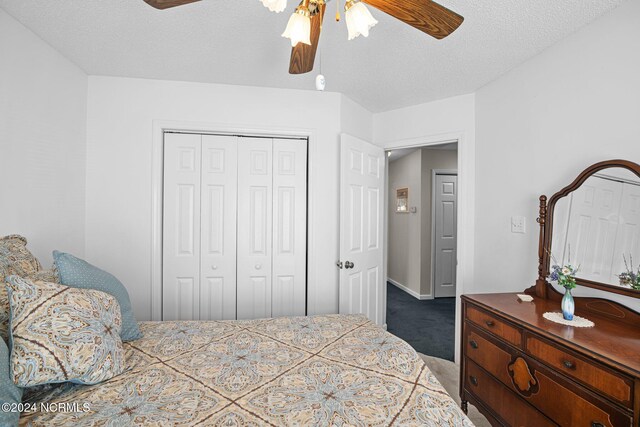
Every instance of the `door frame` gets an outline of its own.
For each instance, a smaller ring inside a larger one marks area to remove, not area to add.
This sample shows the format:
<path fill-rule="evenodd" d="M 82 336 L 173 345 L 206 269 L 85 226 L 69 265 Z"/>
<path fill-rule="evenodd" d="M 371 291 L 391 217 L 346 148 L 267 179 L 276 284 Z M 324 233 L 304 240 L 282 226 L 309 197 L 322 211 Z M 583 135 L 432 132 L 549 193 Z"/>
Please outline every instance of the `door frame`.
<path fill-rule="evenodd" d="M 430 244 L 431 248 L 431 281 L 430 286 L 432 299 L 436 299 L 435 292 L 435 282 L 436 278 L 435 271 L 435 237 L 436 223 L 435 219 L 436 213 L 435 198 L 436 188 L 436 184 L 435 180 L 437 175 L 453 175 L 458 176 L 458 171 L 451 169 L 432 169 L 431 180 L 431 240 Z M 456 211 L 458 207 L 458 189 L 456 189 Z M 458 237 L 457 232 L 457 225 L 456 227 L 456 254 L 457 252 Z M 456 277 L 456 290 L 457 288 L 457 275 Z"/>
<path fill-rule="evenodd" d="M 163 269 L 162 262 L 163 210 L 163 187 L 164 133 L 170 131 L 186 133 L 193 133 L 282 138 L 298 138 L 307 140 L 307 220 L 306 229 L 307 239 L 306 243 L 307 265 L 306 271 L 305 314 L 309 312 L 309 290 L 317 285 L 316 267 L 309 261 L 315 259 L 315 235 L 311 226 L 313 222 L 313 208 L 315 204 L 313 186 L 316 182 L 313 178 L 316 140 L 316 130 L 303 128 L 269 127 L 255 127 L 251 125 L 236 125 L 166 120 L 153 120 L 152 125 L 153 136 L 151 158 L 151 287 L 150 291 L 151 307 L 151 321 L 162 321 L 162 283 Z"/>
<path fill-rule="evenodd" d="M 460 297 L 464 292 L 465 283 L 472 281 L 474 276 L 475 217 L 475 149 L 473 135 L 466 132 L 453 132 L 378 143 L 386 151 L 407 148 L 418 148 L 453 143 L 458 143 L 458 214 L 457 218 L 458 232 L 458 242 L 456 278 L 457 282 L 456 297 L 455 342 L 455 362 L 460 364 L 461 336 L 461 308 Z M 387 276 L 388 250 L 388 224 L 389 216 L 388 209 L 385 209 L 385 232 L 384 269 L 385 279 Z M 388 203 L 388 157 L 386 157 L 387 166 L 385 174 L 385 207 Z M 384 314 L 386 323 L 387 288 L 385 284 L 384 289 Z"/>

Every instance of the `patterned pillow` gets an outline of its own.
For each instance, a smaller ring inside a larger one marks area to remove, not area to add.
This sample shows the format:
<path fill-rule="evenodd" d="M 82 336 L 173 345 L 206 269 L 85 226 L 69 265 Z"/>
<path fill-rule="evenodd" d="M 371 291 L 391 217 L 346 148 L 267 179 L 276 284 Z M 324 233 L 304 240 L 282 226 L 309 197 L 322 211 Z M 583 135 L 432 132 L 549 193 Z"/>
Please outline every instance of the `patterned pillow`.
<path fill-rule="evenodd" d="M 7 291 L 4 282 L 4 276 L 0 282 L 0 335 L 5 341 L 9 340 L 8 330 L 9 326 L 10 309 Z M 32 276 L 28 277 L 30 279 L 34 281 L 43 281 L 56 283 L 60 283 L 57 270 L 53 268 L 48 270 L 41 270 L 37 272 Z"/>
<path fill-rule="evenodd" d="M 14 383 L 22 388 L 49 383 L 70 382 L 82 384 L 96 384 L 124 372 L 125 358 L 122 342 L 119 336 L 121 325 L 120 308 L 115 298 L 106 293 L 94 290 L 77 289 L 49 282 L 36 282 L 16 276 L 8 276 L 7 287 L 11 309 L 10 338 L 12 343 L 11 360 L 11 375 Z"/>
<path fill-rule="evenodd" d="M 54 263 L 59 272 L 61 282 L 65 285 L 76 288 L 89 289 L 93 289 L 105 292 L 115 297 L 119 303 L 122 315 L 122 330 L 120 335 L 122 340 L 126 342 L 135 340 L 141 338 L 142 336 L 133 312 L 128 292 L 125 287 L 116 277 L 109 273 L 96 267 L 91 264 L 70 254 L 57 251 L 53 251 Z"/>
<path fill-rule="evenodd" d="M 41 265 L 36 257 L 26 248 L 27 239 L 19 235 L 10 235 L 0 238 L 0 335 L 3 339 L 8 340 L 9 306 L 8 296 L 3 282 L 7 276 L 13 275 L 54 282 L 59 282 L 56 269 L 46 270 L 41 270 Z"/>
<path fill-rule="evenodd" d="M 9 333 L 8 331 L 9 327 L 10 309 L 8 295 L 4 282 L 0 279 L 0 335 L 7 343 L 9 339 Z"/>
<path fill-rule="evenodd" d="M 24 237 L 17 235 L 11 235 L 0 238 L 0 276 L 3 280 L 6 276 L 13 275 L 17 275 L 23 277 L 29 277 L 41 270 L 42 268 L 38 260 L 26 247 L 27 241 Z"/>
<path fill-rule="evenodd" d="M 9 351 L 4 340 L 0 339 L 0 404 L 17 404 L 21 403 L 23 392 L 20 388 L 16 386 L 10 378 Z M 0 426 L 17 426 L 20 414 L 17 408 L 0 408 Z M 16 409 L 15 411 L 11 411 L 11 409 Z"/>

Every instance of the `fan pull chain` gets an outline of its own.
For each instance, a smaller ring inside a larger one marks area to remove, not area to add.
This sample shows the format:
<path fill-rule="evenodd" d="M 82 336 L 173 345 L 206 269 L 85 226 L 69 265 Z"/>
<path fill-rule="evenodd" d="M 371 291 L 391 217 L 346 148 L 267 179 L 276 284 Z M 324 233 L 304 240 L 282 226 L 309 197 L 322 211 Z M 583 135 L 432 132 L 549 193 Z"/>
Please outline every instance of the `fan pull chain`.
<path fill-rule="evenodd" d="M 336 0 L 336 14 L 335 18 L 336 22 L 340 22 L 341 18 L 340 13 L 340 1 L 338 0 Z"/>

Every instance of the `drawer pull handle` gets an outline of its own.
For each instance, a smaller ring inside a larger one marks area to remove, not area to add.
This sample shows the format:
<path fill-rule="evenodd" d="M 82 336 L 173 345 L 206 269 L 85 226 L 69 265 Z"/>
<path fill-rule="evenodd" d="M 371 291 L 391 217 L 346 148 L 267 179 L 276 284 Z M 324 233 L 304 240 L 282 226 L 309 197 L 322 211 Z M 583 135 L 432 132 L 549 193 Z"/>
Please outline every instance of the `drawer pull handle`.
<path fill-rule="evenodd" d="M 487 327 L 491 327 L 495 326 L 495 323 L 491 320 L 487 320 L 486 322 L 485 320 L 485 325 L 486 323 Z"/>
<path fill-rule="evenodd" d="M 472 340 L 469 342 L 470 346 L 474 349 L 477 349 L 478 347 L 478 345 L 476 341 Z"/>
<path fill-rule="evenodd" d="M 604 427 L 604 424 L 601 423 L 596 421 L 594 421 L 591 423 L 591 427 Z"/>
<path fill-rule="evenodd" d="M 470 381 L 472 385 L 476 386 L 478 385 L 478 381 L 476 377 L 472 376 L 470 376 Z"/>
<path fill-rule="evenodd" d="M 572 362 L 568 360 L 563 360 L 563 362 L 562 362 L 565 368 L 566 367 L 568 369 L 573 369 L 575 368 L 575 364 Z"/>

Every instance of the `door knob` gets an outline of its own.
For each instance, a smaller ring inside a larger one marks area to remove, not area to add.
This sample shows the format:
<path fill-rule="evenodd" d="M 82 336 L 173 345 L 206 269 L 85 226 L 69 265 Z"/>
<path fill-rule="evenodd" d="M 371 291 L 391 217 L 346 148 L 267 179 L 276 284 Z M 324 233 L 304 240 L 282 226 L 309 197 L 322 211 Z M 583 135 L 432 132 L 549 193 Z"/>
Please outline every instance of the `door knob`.
<path fill-rule="evenodd" d="M 262 267 L 262 265 L 260 264 L 256 264 L 255 267 L 256 270 L 260 270 Z"/>
<path fill-rule="evenodd" d="M 342 261 L 338 261 L 336 264 L 336 265 L 339 269 L 343 269 L 343 263 Z"/>
<path fill-rule="evenodd" d="M 346 269 L 350 269 L 354 268 L 354 263 L 349 261 L 346 261 L 345 263 L 345 267 Z"/>
<path fill-rule="evenodd" d="M 217 270 L 218 268 L 218 266 L 217 265 L 213 265 L 211 266 L 212 270 Z"/>

